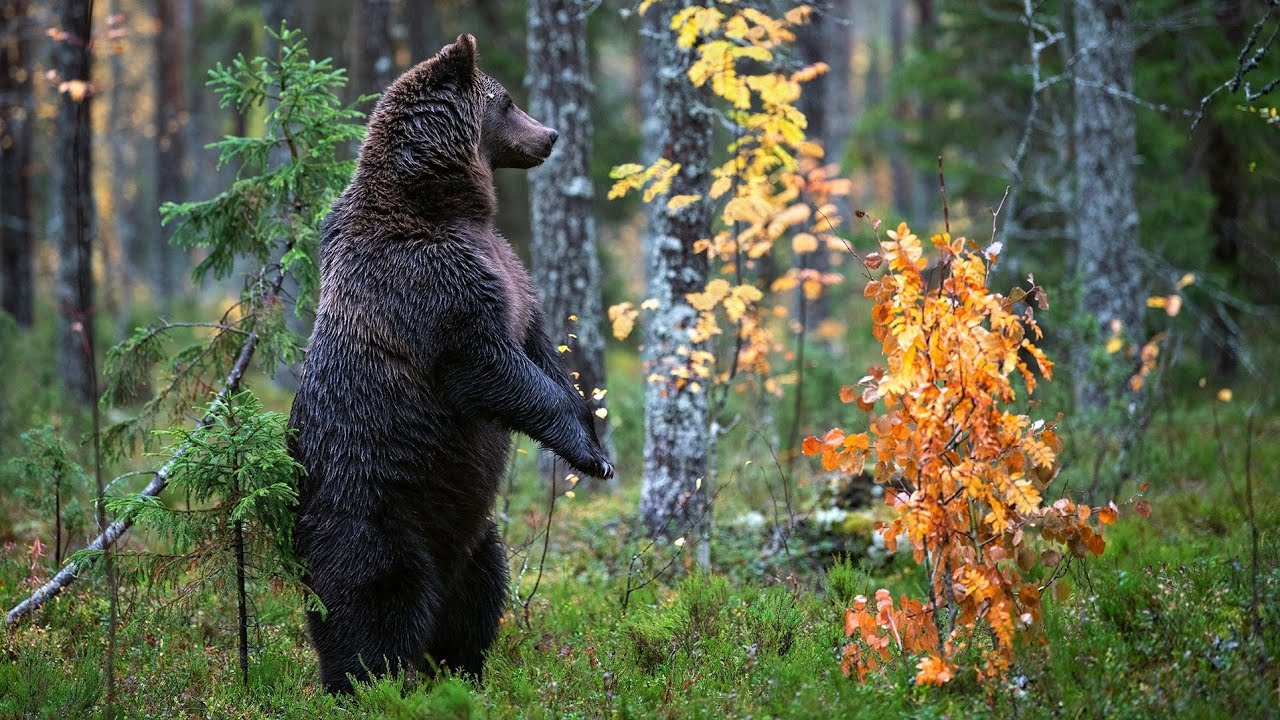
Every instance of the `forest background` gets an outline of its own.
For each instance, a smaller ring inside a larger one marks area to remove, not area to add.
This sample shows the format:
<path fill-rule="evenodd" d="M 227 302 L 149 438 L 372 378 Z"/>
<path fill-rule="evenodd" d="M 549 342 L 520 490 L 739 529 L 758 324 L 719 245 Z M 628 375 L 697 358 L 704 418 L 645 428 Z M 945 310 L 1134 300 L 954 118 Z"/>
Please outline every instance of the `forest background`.
<path fill-rule="evenodd" d="M 1280 5 L 1270 1 L 1015 2 L 819 2 L 770 55 L 738 59 L 805 75 L 795 106 L 807 119 L 796 172 L 815 188 L 839 176 L 802 217 L 785 202 L 761 221 L 770 246 L 749 258 L 691 251 L 725 231 L 739 249 L 748 216 L 722 216 L 710 182 L 747 126 L 720 94 L 687 84 L 688 59 L 723 29 L 709 24 L 682 46 L 670 28 L 680 3 L 491 2 L 128 0 L 0 4 L 0 497 L 0 598 L 11 608 L 43 584 L 112 516 L 148 517 L 134 499 L 175 447 L 209 439 L 187 434 L 236 361 L 233 326 L 307 333 L 306 286 L 253 274 L 275 259 L 175 238 L 191 208 L 161 223 L 160 205 L 213 199 L 250 174 L 251 160 L 221 163 L 210 142 L 269 134 L 272 106 L 221 105 L 208 71 L 241 55 L 274 57 L 283 45 L 263 28 L 298 28 L 311 56 L 348 69 L 339 103 L 367 113 L 374 93 L 463 31 L 477 35 L 482 65 L 535 117 L 561 130 L 561 161 L 532 173 L 498 172 L 498 225 L 542 283 L 554 336 L 595 402 L 621 472 L 616 484 L 579 484 L 523 442 L 497 514 L 513 553 L 514 601 L 485 684 L 388 682 L 346 705 L 318 695 L 284 554 L 270 547 L 270 516 L 235 515 L 245 497 L 272 489 L 190 484 L 169 491 L 166 509 L 216 517 L 207 528 L 164 519 L 124 536 L 114 574 L 97 561 L 84 582 L 8 632 L 0 668 L 0 712 L 6 716 L 401 714 L 691 715 L 708 710 L 805 716 L 822 712 L 1031 715 L 1274 713 L 1280 572 L 1277 515 L 1276 305 L 1280 304 L 1280 204 L 1275 86 Z M 968 236 L 991 267 L 989 287 L 1045 332 L 1038 344 L 1058 365 L 1030 402 L 1019 384 L 1016 411 L 1055 424 L 1053 473 L 1036 486 L 1046 506 L 1061 498 L 1108 522 L 1106 553 L 1084 552 L 1023 570 L 1054 590 L 997 678 L 962 672 L 985 662 L 897 640 L 868 678 L 860 654 L 894 633 L 859 614 L 880 587 L 922 598 L 936 585 L 925 565 L 893 549 L 893 482 L 844 457 L 818 460 L 836 427 L 877 432 L 861 407 L 868 366 L 889 364 L 868 274 L 908 235 L 901 221 L 924 237 L 948 233 L 929 271 L 949 274 L 945 242 Z M 110 346 L 136 350 L 139 326 L 213 351 L 157 422 L 132 424 L 175 369 L 203 363 L 179 352 L 140 374 L 100 376 Z M 208 411 L 231 428 L 288 411 L 298 359 L 283 343 L 244 375 L 254 394 Z M 711 357 L 702 404 L 675 405 L 701 377 L 654 376 L 678 305 L 715 315 L 723 333 L 668 355 Z M 211 551 L 217 525 L 262 539 L 260 564 Z M 339 178 L 359 139 L 336 131 L 316 142 L 339 162 L 322 170 Z M 706 156 L 677 153 L 684 174 L 644 168 L 695 133 Z M 915 689 L 932 656 L 957 675 L 943 690 Z M 688 240 L 675 258 L 654 251 L 664 234 Z M 234 325 L 244 307 L 264 308 L 259 327 Z M 653 284 L 674 267 L 698 282 Z M 768 17 L 785 18 L 792 5 L 755 3 Z M 274 453 L 246 439 L 234 458 Z M 714 121 L 679 111 L 705 103 Z M 699 229 L 682 208 L 706 213 Z M 71 23 L 88 20 L 87 43 Z"/>

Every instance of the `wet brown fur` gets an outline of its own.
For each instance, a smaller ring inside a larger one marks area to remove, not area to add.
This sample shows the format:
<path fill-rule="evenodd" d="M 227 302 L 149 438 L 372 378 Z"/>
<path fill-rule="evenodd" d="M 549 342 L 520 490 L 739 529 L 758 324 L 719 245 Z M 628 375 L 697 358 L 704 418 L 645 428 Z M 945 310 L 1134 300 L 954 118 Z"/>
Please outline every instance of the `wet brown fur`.
<path fill-rule="evenodd" d="M 309 629 L 320 660 L 321 678 L 329 691 L 350 691 L 350 676 L 360 680 L 400 668 L 450 667 L 478 676 L 509 596 L 505 555 L 489 513 L 505 470 L 512 430 L 529 434 L 585 474 L 608 477 L 613 471 L 594 433 L 590 409 L 569 378 L 544 331 L 537 292 L 514 250 L 494 229 L 494 168 L 537 166 L 549 153 L 557 135 L 513 105 L 505 89 L 475 68 L 475 40 L 466 35 L 395 80 L 372 112 L 355 176 L 324 222 L 321 256 L 322 290 L 302 381 L 291 415 L 291 451 L 305 469 L 295 534 L 297 550 L 309 569 L 308 583 L 328 612 L 308 614 Z"/>

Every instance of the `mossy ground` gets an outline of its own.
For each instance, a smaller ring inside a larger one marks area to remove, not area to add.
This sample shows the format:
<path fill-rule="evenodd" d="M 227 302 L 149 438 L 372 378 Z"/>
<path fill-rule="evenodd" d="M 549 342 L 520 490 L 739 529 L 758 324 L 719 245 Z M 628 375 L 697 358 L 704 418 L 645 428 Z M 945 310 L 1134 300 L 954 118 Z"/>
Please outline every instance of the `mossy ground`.
<path fill-rule="evenodd" d="M 502 522 L 512 555 L 513 601 L 480 684 L 452 677 L 389 679 L 341 700 L 321 692 L 297 597 L 264 589 L 253 597 L 252 649 L 247 687 L 237 669 L 234 588 L 214 581 L 179 591 L 149 588 L 144 576 L 122 584 L 116 714 L 136 718 L 762 717 L 971 718 L 1255 718 L 1280 717 L 1280 500 L 1274 475 L 1280 461 L 1280 416 L 1262 411 L 1253 431 L 1253 479 L 1260 544 L 1258 578 L 1262 639 L 1251 636 L 1253 569 L 1244 499 L 1245 414 L 1251 402 L 1240 390 L 1234 403 L 1213 405 L 1212 394 L 1185 400 L 1158 414 L 1137 458 L 1143 475 L 1125 480 L 1116 498 L 1123 500 L 1148 481 L 1149 520 L 1122 504 L 1122 520 L 1107 531 L 1108 551 L 1070 574 L 1071 597 L 1047 602 L 1042 634 L 1019 647 L 1011 674 L 999 683 L 980 684 L 964 674 L 941 689 L 913 687 L 914 668 L 896 664 L 864 685 L 842 675 L 843 609 L 854 596 L 882 587 L 919 596 L 923 575 L 906 555 L 873 562 L 866 558 L 870 522 L 851 522 L 832 532 L 804 524 L 782 544 L 768 529 L 788 501 L 801 513 L 815 506 L 826 480 L 802 457 L 795 462 L 790 496 L 782 490 L 780 472 L 757 433 L 741 431 L 722 442 L 720 480 L 728 486 L 717 499 L 712 572 L 704 576 L 691 567 L 691 554 L 665 544 L 646 549 L 635 515 L 639 478 L 629 477 L 615 493 L 579 484 L 572 499 L 559 495 L 540 582 L 537 578 L 547 511 L 547 480 L 536 476 L 533 456 L 521 454 Z M 3 636 L 0 654 L 0 718 L 96 718 L 102 715 L 105 596 L 101 577 L 90 577 Z M 48 556 L 32 561 L 32 538 L 51 538 L 50 524 L 36 509 L 15 501 L 3 509 L 0 604 L 10 607 L 53 570 Z M 623 470 L 639 465 L 640 385 L 616 381 L 610 396 Z M 1081 432 L 1063 483 L 1091 467 L 1089 436 Z M 638 375 L 633 354 L 610 358 L 617 376 Z M 6 432 L 31 418 L 10 402 Z M 269 408 L 287 409 L 288 394 L 262 392 Z M 752 510 L 765 518 L 763 529 L 738 519 Z M 1217 412 L 1226 463 L 1214 435 L 1213 412 Z M 154 541 L 134 533 L 128 542 L 133 549 Z M 785 428 L 787 402 L 773 421 Z M 30 384 L 12 390 L 35 398 Z M 662 577 L 645 582 L 676 557 Z"/>

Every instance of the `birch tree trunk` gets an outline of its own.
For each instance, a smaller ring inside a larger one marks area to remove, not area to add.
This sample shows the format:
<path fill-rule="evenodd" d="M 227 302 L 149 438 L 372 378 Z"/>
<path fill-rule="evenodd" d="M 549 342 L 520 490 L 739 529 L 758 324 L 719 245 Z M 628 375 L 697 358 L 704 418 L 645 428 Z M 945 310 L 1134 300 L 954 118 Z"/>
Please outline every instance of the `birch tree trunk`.
<path fill-rule="evenodd" d="M 31 224 L 31 201 L 30 182 L 33 115 L 31 68 L 28 55 L 27 34 L 32 29 L 26 18 L 27 8 L 26 0 L 0 0 L 0 283 L 3 287 L 1 307 L 26 328 L 32 325 L 34 316 L 33 236 Z"/>
<path fill-rule="evenodd" d="M 1134 195 L 1135 121 L 1133 104 L 1119 95 L 1132 92 L 1133 50 L 1127 0 L 1078 0 L 1074 5 L 1076 60 L 1074 73 L 1075 218 L 1077 238 L 1076 271 L 1081 290 L 1080 312 L 1096 319 L 1104 334 L 1118 321 L 1125 339 L 1131 342 L 1142 342 L 1143 301 L 1138 256 L 1138 216 Z M 1101 407 L 1124 389 L 1109 386 L 1092 370 L 1088 350 L 1077 353 L 1076 403 L 1089 407 Z"/>
<path fill-rule="evenodd" d="M 186 160 L 184 124 L 185 116 L 183 84 L 184 74 L 184 59 L 177 0 L 156 0 L 156 21 L 155 52 L 157 71 L 155 91 L 156 155 L 156 206 L 168 202 L 179 202 L 185 199 L 185 175 L 183 167 Z M 173 229 L 172 225 L 161 228 L 154 254 L 151 272 L 156 294 L 161 301 L 169 300 L 179 293 L 183 284 L 183 266 L 180 250 L 170 245 Z"/>
<path fill-rule="evenodd" d="M 643 355 L 646 380 L 644 469 L 640 514 L 650 533 L 686 537 L 697 542 L 700 562 L 709 559 L 710 496 L 714 491 L 702 482 L 708 475 L 708 404 L 705 392 L 694 390 L 674 374 L 687 367 L 689 351 L 707 349 L 689 339 L 699 313 L 686 301 L 686 294 L 703 290 L 709 276 L 707 255 L 693 251 L 695 242 L 710 235 L 711 206 L 704 199 L 674 211 L 667 210 L 667 197 L 682 194 L 704 194 L 708 187 L 714 116 L 686 75 L 691 52 L 679 47 L 669 28 L 675 3 L 657 3 L 646 14 L 643 42 L 650 47 L 657 64 L 650 66 L 655 82 L 654 100 L 645 110 L 656 115 L 656 121 L 645 125 L 655 133 L 645 144 L 680 167 L 667 196 L 660 196 L 650 203 L 647 242 L 647 296 L 659 304 L 647 323 Z"/>
<path fill-rule="evenodd" d="M 59 266 L 55 293 L 60 315 L 58 357 L 60 375 L 71 396 L 86 404 L 93 403 L 93 366 L 90 361 L 93 321 L 93 292 L 92 253 L 95 218 L 92 188 L 92 141 L 90 117 L 91 95 L 89 91 L 91 60 L 88 41 L 91 35 L 90 3 L 86 0 L 65 0 L 61 17 L 61 30 L 66 34 L 55 46 L 55 60 L 62 86 L 56 123 L 58 139 L 56 161 L 59 166 L 59 196 L 62 218 L 58 247 Z"/>
<path fill-rule="evenodd" d="M 529 113 L 561 134 L 549 159 L 529 172 L 532 274 L 541 294 L 547 331 L 555 345 L 565 344 L 571 349 L 563 357 L 581 392 L 591 401 L 604 408 L 604 400 L 593 401 L 593 390 L 606 388 L 601 277 L 592 204 L 594 195 L 589 169 L 593 130 L 590 115 L 591 88 L 587 49 L 587 13 L 591 3 L 584 0 L 531 0 L 528 12 L 528 60 Z M 608 421 L 596 416 L 596 431 L 611 457 L 613 453 Z M 551 460 L 543 454 L 544 466 Z"/>

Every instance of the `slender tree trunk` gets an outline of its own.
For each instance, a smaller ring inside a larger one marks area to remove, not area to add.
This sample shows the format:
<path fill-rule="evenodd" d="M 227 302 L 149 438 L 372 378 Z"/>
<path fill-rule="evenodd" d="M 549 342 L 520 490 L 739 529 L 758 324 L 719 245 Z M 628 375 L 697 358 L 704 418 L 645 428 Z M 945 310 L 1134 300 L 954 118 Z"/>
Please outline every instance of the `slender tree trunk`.
<path fill-rule="evenodd" d="M 31 27 L 27 20 L 26 0 L 0 0 L 0 282 L 3 286 L 2 309 L 14 317 L 21 326 L 30 327 L 34 319 L 34 303 L 33 242 L 30 186 L 33 115 L 31 69 L 27 40 Z"/>
<path fill-rule="evenodd" d="M 647 324 L 643 356 L 646 381 L 644 470 L 640 514 L 650 533 L 689 537 L 697 543 L 699 561 L 709 562 L 710 489 L 703 481 L 708 477 L 708 397 L 676 375 L 688 365 L 688 351 L 705 350 L 705 343 L 693 343 L 688 336 L 699 315 L 686 299 L 686 294 L 703 290 L 708 278 L 707 254 L 693 251 L 695 242 L 710 235 L 711 206 L 705 199 L 671 212 L 667 209 L 667 195 L 650 202 L 647 248 L 648 297 L 658 302 Z M 646 109 L 657 116 L 651 127 L 657 134 L 645 145 L 657 148 L 659 155 L 681 166 L 669 189 L 670 195 L 705 193 L 708 185 L 714 116 L 685 74 L 691 52 L 678 46 L 669 28 L 675 4 L 658 2 L 647 12 L 643 42 L 651 46 L 657 63 L 650 66 L 655 77 L 655 99 Z"/>
<path fill-rule="evenodd" d="M 183 129 L 185 116 L 183 84 L 184 66 L 177 0 L 156 0 L 156 19 L 155 54 L 157 66 L 155 109 L 156 113 L 156 205 L 171 201 L 178 202 L 185 198 L 185 135 Z M 160 229 L 156 251 L 153 255 L 152 278 L 157 296 L 162 302 L 174 298 L 182 289 L 181 251 L 170 244 L 173 232 L 172 225 Z"/>
<path fill-rule="evenodd" d="M 56 294 L 60 315 L 59 368 L 62 379 L 73 397 L 86 405 L 94 402 L 92 391 L 92 367 L 89 363 L 93 305 L 93 282 L 91 253 L 81 252 L 82 243 L 92 248 L 95 220 L 92 187 L 92 145 L 89 84 L 91 60 L 88 45 L 91 27 L 90 4 L 87 0 L 65 0 L 63 7 L 61 30 L 67 34 L 55 47 L 57 68 L 64 87 L 60 94 L 57 120 L 59 179 L 62 222 L 58 247 L 59 267 Z"/>
<path fill-rule="evenodd" d="M 916 222 L 923 222 L 936 215 L 941 203 L 938 193 L 938 182 L 935 170 L 916 168 L 913 173 L 916 190 L 915 194 L 916 202 L 921 214 Z M 936 16 L 934 0 L 916 0 L 916 43 L 921 53 L 932 53 L 936 44 Z M 933 109 L 930 98 L 918 93 L 915 101 L 917 109 L 917 124 L 922 130 L 931 126 Z"/>
<path fill-rule="evenodd" d="M 834 0 L 818 7 L 809 26 L 802 28 L 797 35 L 798 49 L 805 63 L 825 62 L 829 67 L 828 72 L 804 85 L 799 105 L 808 120 L 807 137 L 821 141 L 825 152 L 824 161 L 839 165 L 843 163 L 849 135 L 852 131 L 850 113 L 851 100 L 852 0 Z M 812 301 L 807 300 L 801 288 L 796 289 L 797 316 L 802 317 L 806 328 L 812 330 L 831 316 L 830 299 L 826 293 Z M 818 251 L 799 256 L 796 261 L 800 267 L 825 272 L 830 268 L 830 251 L 823 246 Z M 846 198 L 838 198 L 836 202 L 840 216 L 848 221 L 851 209 Z"/>
<path fill-rule="evenodd" d="M 581 392 L 591 401 L 595 390 L 606 388 L 601 277 L 592 204 L 594 191 L 589 172 L 592 137 L 590 106 L 592 92 L 587 57 L 587 13 L 591 3 L 580 0 L 530 0 L 528 16 L 528 72 L 526 83 L 530 91 L 530 115 L 561 133 L 554 151 L 547 161 L 529 173 L 532 236 L 531 247 L 533 277 L 541 293 L 547 330 L 555 344 L 567 344 L 571 350 L 563 357 Z M 612 456 L 608 421 L 596 416 L 596 432 Z"/>
<path fill-rule="evenodd" d="M 889 149 L 893 194 L 893 207 L 914 225 L 923 220 L 914 214 L 917 209 L 913 184 L 915 177 L 909 165 L 903 145 L 903 124 L 909 122 L 911 112 L 909 96 L 899 90 L 893 101 L 892 111 L 895 122 Z M 904 62 L 908 28 L 905 2 L 894 1 L 890 3 L 889 11 L 890 37 L 890 74 L 898 70 Z"/>
<path fill-rule="evenodd" d="M 147 250 L 145 243 L 140 240 L 136 222 L 141 184 L 137 178 L 138 165 L 135 156 L 127 152 L 127 147 L 135 141 L 128 127 L 128 101 L 129 89 L 123 53 L 111 53 L 108 60 L 111 82 L 107 95 L 108 107 L 105 132 L 109 150 L 110 163 L 119 177 L 131 179 L 115 183 L 111 189 L 113 210 L 112 220 L 120 253 L 120 269 L 121 275 L 117 327 L 118 333 L 122 334 L 128 330 L 135 301 L 135 290 L 145 279 Z M 111 0 L 108 5 L 108 17 L 117 17 L 121 12 L 121 0 Z"/>
<path fill-rule="evenodd" d="M 1210 191 L 1216 201 L 1210 219 L 1210 230 L 1215 240 L 1210 255 L 1214 263 L 1233 277 L 1241 276 L 1241 218 L 1247 192 L 1242 157 L 1237 139 L 1215 118 L 1211 116 L 1206 119 L 1208 142 L 1203 156 Z M 1205 355 L 1211 359 L 1215 375 L 1230 378 L 1236 371 L 1240 361 L 1238 349 L 1241 338 L 1237 335 L 1234 306 L 1218 307 L 1212 322 L 1213 331 L 1206 337 Z M 1228 41 L 1234 46 L 1241 46 L 1245 42 L 1246 28 L 1244 3 L 1240 0 L 1230 0 L 1216 4 L 1215 16 Z"/>
<path fill-rule="evenodd" d="M 63 218 L 59 250 L 59 268 L 56 294 L 60 312 L 59 367 L 65 384 L 76 399 L 88 405 L 91 413 L 98 523 L 101 532 L 107 529 L 100 445 L 100 419 L 97 401 L 96 354 L 94 344 L 95 314 L 92 264 L 95 221 L 92 186 L 91 67 L 91 47 L 93 4 L 91 0 L 64 0 L 60 24 L 63 36 L 55 48 L 56 62 L 61 84 L 57 123 L 59 144 L 60 190 Z M 113 559 L 109 552 L 103 554 L 109 597 L 109 609 L 104 660 L 106 717 L 114 716 L 117 601 Z"/>
<path fill-rule="evenodd" d="M 407 30 L 411 64 L 415 64 L 431 57 L 442 48 L 445 41 L 440 29 L 440 23 L 435 0 L 424 2 L 416 0 L 401 0 L 398 8 Z"/>
<path fill-rule="evenodd" d="M 1143 303 L 1138 251 L 1138 217 L 1134 195 L 1135 121 L 1133 105 L 1117 94 L 1131 92 L 1133 53 L 1128 0 L 1078 0 L 1074 5 L 1076 54 L 1073 128 L 1075 152 L 1077 258 L 1076 271 L 1081 290 L 1080 312 L 1096 319 L 1105 334 L 1117 323 L 1128 342 L 1143 341 Z M 1124 389 L 1107 386 L 1091 369 L 1088 352 L 1079 352 L 1077 360 L 1077 402 L 1089 407 L 1101 407 Z"/>
<path fill-rule="evenodd" d="M 355 89 L 358 94 L 382 93 L 394 79 L 393 43 L 391 33 L 391 21 L 392 9 L 390 0 L 360 0 L 358 4 L 358 40 L 359 45 L 355 78 Z"/>

